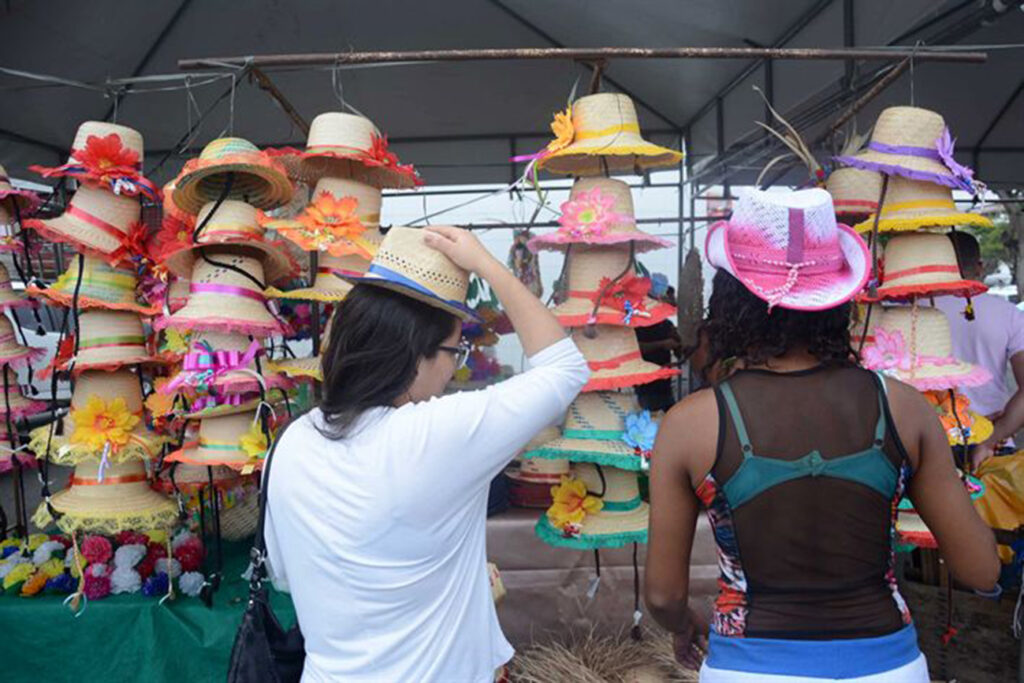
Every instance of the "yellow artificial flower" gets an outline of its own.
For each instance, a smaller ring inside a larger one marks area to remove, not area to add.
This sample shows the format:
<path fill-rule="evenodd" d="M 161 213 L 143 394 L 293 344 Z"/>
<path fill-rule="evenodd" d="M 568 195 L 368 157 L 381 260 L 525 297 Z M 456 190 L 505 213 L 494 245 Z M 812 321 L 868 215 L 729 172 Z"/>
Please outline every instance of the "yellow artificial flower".
<path fill-rule="evenodd" d="M 3 579 L 3 589 L 7 590 L 19 583 L 27 580 L 35 571 L 35 566 L 27 562 L 15 566 Z"/>
<path fill-rule="evenodd" d="M 167 532 L 163 529 L 154 529 L 156 530 L 145 531 L 144 533 L 149 539 L 151 543 L 165 544 L 167 540 Z"/>
<path fill-rule="evenodd" d="M 140 421 L 139 417 L 129 412 L 123 398 L 117 397 L 106 403 L 100 396 L 89 396 L 86 406 L 72 412 L 70 416 L 74 427 L 69 439 L 71 443 L 99 450 L 103 449 L 108 443 L 114 451 L 128 442 L 131 432 Z"/>
<path fill-rule="evenodd" d="M 29 550 L 34 551 L 44 543 L 50 540 L 49 535 L 42 533 L 30 534 L 27 540 Z"/>
<path fill-rule="evenodd" d="M 573 141 L 575 133 L 571 115 L 571 107 L 567 107 L 565 111 L 556 113 L 550 126 L 555 138 L 548 144 L 546 148 L 548 152 L 556 152 L 569 146 Z"/>
<path fill-rule="evenodd" d="M 160 390 L 170 381 L 170 378 L 157 378 L 154 382 L 154 389 L 145 400 L 145 406 L 154 417 L 162 417 L 173 413 L 176 393 L 164 393 Z"/>
<path fill-rule="evenodd" d="M 603 506 L 602 500 L 598 497 L 589 495 L 585 484 L 580 480 L 563 475 L 560 484 L 551 489 L 553 503 L 547 511 L 547 517 L 555 528 L 564 530 L 568 527 L 581 524 L 587 515 L 599 512 Z"/>
<path fill-rule="evenodd" d="M 52 558 L 39 566 L 39 571 L 44 574 L 49 578 L 52 578 L 64 573 L 65 566 L 63 559 L 56 558 Z"/>
<path fill-rule="evenodd" d="M 249 457 L 255 459 L 263 459 L 269 446 L 267 438 L 262 429 L 259 422 L 257 421 L 251 424 L 248 432 L 240 437 L 239 444 Z"/>
<path fill-rule="evenodd" d="M 8 547 L 20 547 L 21 543 L 21 540 L 16 538 L 8 538 L 0 542 L 0 554 Z"/>
<path fill-rule="evenodd" d="M 183 354 L 188 352 L 191 338 L 191 332 L 182 332 L 171 328 L 167 328 L 163 331 L 164 335 L 164 346 L 167 351 L 177 354 Z"/>

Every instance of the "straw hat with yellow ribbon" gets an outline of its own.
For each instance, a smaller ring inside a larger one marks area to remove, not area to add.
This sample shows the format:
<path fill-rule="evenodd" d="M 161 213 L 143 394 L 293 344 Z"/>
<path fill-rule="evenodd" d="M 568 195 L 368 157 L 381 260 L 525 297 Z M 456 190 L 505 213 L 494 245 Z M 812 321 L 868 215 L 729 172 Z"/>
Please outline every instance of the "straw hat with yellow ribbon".
<path fill-rule="evenodd" d="M 145 332 L 139 314 L 127 311 L 113 311 L 101 309 L 92 309 L 79 313 L 78 336 L 77 344 L 73 336 L 66 337 L 50 366 L 40 373 L 40 377 L 47 377 L 54 369 L 61 371 L 72 369 L 76 374 L 84 371 L 97 370 L 115 371 L 127 366 L 142 364 L 164 364 L 164 360 L 154 356 L 147 349 Z"/>
<path fill-rule="evenodd" d="M 927 391 L 923 392 L 926 399 L 933 407 L 946 433 L 949 444 L 953 446 L 980 444 L 990 438 L 994 431 L 994 425 L 989 419 L 971 410 L 969 399 L 961 393 L 951 390 L 947 391 Z"/>
<path fill-rule="evenodd" d="M 267 296 L 273 298 L 314 301 L 329 303 L 343 300 L 353 286 L 347 279 L 365 276 L 371 262 L 355 254 L 336 256 L 322 252 L 318 257 L 317 269 L 312 286 L 288 290 L 282 290 L 272 286 L 266 290 Z M 368 238 L 382 241 L 384 237 L 375 231 Z"/>
<path fill-rule="evenodd" d="M 537 167 L 555 173 L 583 176 L 605 175 L 619 173 L 643 173 L 646 169 L 676 165 L 684 158 L 681 152 L 655 145 L 642 138 L 633 101 L 623 94 L 601 93 L 583 97 L 575 101 L 565 112 L 557 113 L 551 127 L 556 137 L 543 151 L 532 157 L 537 159 Z"/>
<path fill-rule="evenodd" d="M 596 335 L 592 339 L 588 334 L 589 328 L 577 328 L 573 330 L 572 337 L 587 361 L 592 373 L 590 379 L 583 389 L 585 392 L 618 389 L 644 384 L 678 375 L 680 371 L 674 368 L 662 367 L 650 362 L 643 360 L 635 333 L 631 328 L 611 325 L 597 325 L 595 329 Z"/>
<path fill-rule="evenodd" d="M 115 311 L 129 311 L 144 315 L 154 315 L 160 311 L 160 306 L 142 303 L 137 294 L 138 279 L 135 268 L 130 266 L 111 266 L 101 258 L 85 255 L 82 259 L 83 267 L 79 269 L 79 258 L 71 258 L 67 268 L 52 285 L 43 288 L 31 283 L 26 290 L 30 295 L 43 297 L 62 306 L 69 307 L 75 302 L 80 309 L 105 309 Z"/>
<path fill-rule="evenodd" d="M 255 411 L 202 418 L 196 439 L 187 443 L 180 449 L 167 456 L 164 462 L 179 462 L 207 466 L 223 465 L 247 474 L 261 466 L 269 446 Z"/>
<path fill-rule="evenodd" d="M 590 463 L 573 463 L 571 475 L 563 478 L 560 484 L 552 489 L 553 504 L 536 524 L 535 531 L 539 538 L 550 545 L 582 550 L 619 547 L 632 543 L 646 543 L 649 513 L 649 505 L 641 499 L 637 473 Z"/>
<path fill-rule="evenodd" d="M 886 244 L 879 269 L 880 282 L 875 296 L 861 295 L 863 301 L 904 300 L 916 297 L 952 295 L 968 298 L 985 292 L 988 288 L 983 283 L 962 278 L 953 242 L 944 234 L 915 232 L 895 235 Z"/>
<path fill-rule="evenodd" d="M 33 302 L 21 293 L 14 290 L 7 267 L 0 263 L 0 312 L 10 309 L 32 306 Z"/>
<path fill-rule="evenodd" d="M 55 464 L 72 465 L 82 462 L 118 463 L 138 459 L 155 459 L 165 439 L 146 429 L 143 414 L 143 402 L 139 377 L 128 368 L 112 372 L 86 371 L 77 377 L 72 394 L 70 412 L 64 419 L 30 431 L 30 450 L 40 458 L 47 458 Z"/>
<path fill-rule="evenodd" d="M 423 184 L 412 165 L 401 164 L 397 156 L 389 150 L 387 139 L 370 120 L 362 116 L 339 112 L 328 112 L 317 115 L 311 122 L 305 150 L 290 148 L 267 151 L 274 157 L 282 162 L 293 179 L 312 185 L 325 177 L 348 178 L 380 188 L 408 189 Z"/>
<path fill-rule="evenodd" d="M 274 209 L 285 204 L 291 199 L 294 189 L 283 166 L 277 161 L 248 141 L 241 138 L 228 137 L 214 140 L 206 145 L 198 158 L 188 161 L 174 182 L 173 200 L 179 209 L 189 213 L 198 213 L 203 206 L 218 199 L 227 191 L 226 199 L 240 200 L 264 210 Z"/>
<path fill-rule="evenodd" d="M 957 226 L 992 227 L 992 221 L 983 215 L 958 211 L 953 200 L 951 188 L 933 183 L 892 176 L 889 181 L 885 197 L 879 215 L 878 228 L 880 232 L 918 230 L 923 228 Z M 853 227 L 860 233 L 872 231 L 874 223 L 874 215 Z"/>
<path fill-rule="evenodd" d="M 264 215 L 259 218 L 265 228 L 274 230 L 306 251 L 313 251 L 338 257 L 353 254 L 369 260 L 374 256 L 382 238 L 379 229 L 381 202 L 381 191 L 375 187 L 349 179 L 335 178 L 322 178 L 317 182 L 312 199 L 302 212 L 293 218 L 285 219 L 270 218 Z"/>
<path fill-rule="evenodd" d="M 46 355 L 46 349 L 28 347 L 19 343 L 14 327 L 7 315 L 0 313 L 0 365 L 9 365 L 15 368 L 23 367 Z"/>

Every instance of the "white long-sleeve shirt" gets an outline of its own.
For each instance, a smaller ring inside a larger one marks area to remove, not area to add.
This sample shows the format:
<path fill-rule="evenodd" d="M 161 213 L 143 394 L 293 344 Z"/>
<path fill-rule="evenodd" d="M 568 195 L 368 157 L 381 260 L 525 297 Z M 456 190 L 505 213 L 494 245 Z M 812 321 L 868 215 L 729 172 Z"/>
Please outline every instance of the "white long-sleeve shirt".
<path fill-rule="evenodd" d="M 532 356 L 529 371 L 482 390 L 450 395 L 400 407 L 371 409 L 362 415 L 349 436 L 336 442 L 322 437 L 313 424 L 323 416 L 315 409 L 288 427 L 276 449 L 270 476 L 266 533 L 269 561 L 276 584 L 289 587 L 307 648 L 303 683 L 326 681 L 433 681 L 479 683 L 493 680 L 494 671 L 515 653 L 501 632 L 493 604 L 486 567 L 485 521 L 489 483 L 536 433 L 559 419 L 590 376 L 585 360 L 571 340 L 565 339 Z"/>

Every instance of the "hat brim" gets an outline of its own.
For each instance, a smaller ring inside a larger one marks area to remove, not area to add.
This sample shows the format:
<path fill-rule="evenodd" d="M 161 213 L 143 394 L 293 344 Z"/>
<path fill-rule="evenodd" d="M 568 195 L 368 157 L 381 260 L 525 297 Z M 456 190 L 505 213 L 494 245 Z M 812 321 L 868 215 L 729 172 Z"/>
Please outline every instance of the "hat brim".
<path fill-rule="evenodd" d="M 993 223 L 990 219 L 979 214 L 953 211 L 941 211 L 939 212 L 916 212 L 899 217 L 880 219 L 878 226 L 879 232 L 914 231 L 932 227 L 952 227 L 959 226 L 992 227 Z M 868 233 L 874 230 L 874 216 L 872 215 L 853 227 L 859 233 Z"/>
<path fill-rule="evenodd" d="M 290 299 L 306 301 L 316 301 L 324 303 L 332 303 L 342 301 L 351 290 L 353 285 L 338 278 L 335 287 L 329 288 L 318 286 L 289 290 L 282 290 L 271 287 L 264 291 L 266 296 L 277 299 Z"/>
<path fill-rule="evenodd" d="M 173 494 L 176 488 L 180 491 L 190 493 L 210 486 L 207 469 L 192 470 L 191 475 L 180 479 L 181 467 L 176 469 L 173 484 L 170 477 L 170 468 L 165 468 L 155 480 L 153 485 L 155 489 L 159 490 L 166 494 Z M 241 476 L 237 471 L 227 467 L 215 466 L 213 470 L 213 486 L 219 490 L 229 490 L 245 485 L 249 478 Z"/>
<path fill-rule="evenodd" d="M 947 390 L 951 389 L 976 387 L 988 383 L 992 378 L 991 374 L 986 368 L 950 358 L 948 363 L 940 364 L 934 364 L 928 363 L 919 365 L 913 372 L 898 370 L 894 372 L 895 377 L 921 391 Z"/>
<path fill-rule="evenodd" d="M 30 284 L 26 289 L 27 293 L 32 296 L 42 297 L 61 306 L 70 308 L 75 301 L 81 310 L 100 309 L 105 310 L 134 312 L 144 316 L 150 316 L 157 315 L 161 310 L 160 306 L 149 306 L 135 302 L 131 303 L 125 302 L 111 302 L 101 299 L 94 298 L 87 295 L 79 294 L 76 302 L 74 295 L 56 291 L 52 288 L 40 288 Z M 0 296 L 0 305 L 2 305 L 2 296 Z"/>
<path fill-rule="evenodd" d="M 344 278 L 354 284 L 363 284 L 383 288 L 404 295 L 431 306 L 445 311 L 464 321 L 483 322 L 482 318 L 474 311 L 462 303 L 443 299 L 434 294 L 421 285 L 398 274 L 389 271 L 387 274 L 368 272 L 358 277 L 352 276 Z"/>
<path fill-rule="evenodd" d="M 0 474 L 10 472 L 14 467 L 15 460 L 24 468 L 36 468 L 38 464 L 32 455 L 18 454 L 12 455 L 0 455 Z"/>
<path fill-rule="evenodd" d="M 550 524 L 546 514 L 542 515 L 535 526 L 535 533 L 543 541 L 551 546 L 583 550 L 606 548 L 617 548 L 633 543 L 647 543 L 648 537 L 649 507 L 647 503 L 643 503 L 636 509 L 626 513 L 605 514 L 599 513 L 587 515 L 581 526 L 581 534 L 577 537 L 567 537 Z"/>
<path fill-rule="evenodd" d="M 0 204 L 11 202 L 16 202 L 20 211 L 27 212 L 33 211 L 41 205 L 42 200 L 39 196 L 32 192 L 27 190 L 20 190 L 15 187 L 10 189 L 0 189 Z"/>
<path fill-rule="evenodd" d="M 264 305 L 254 300 L 244 299 L 233 302 L 233 315 L 229 317 L 222 315 L 227 311 L 219 310 L 210 310 L 205 306 L 199 307 L 191 302 L 169 316 L 164 316 L 154 320 L 153 327 L 158 331 L 168 328 L 184 330 L 250 334 L 266 337 L 288 333 L 284 324 L 273 317 Z"/>
<path fill-rule="evenodd" d="M 902 301 L 923 296 L 955 296 L 964 298 L 977 296 L 987 291 L 988 287 L 980 282 L 960 279 L 948 282 L 899 286 L 878 286 L 876 296 L 873 297 L 866 293 L 859 294 L 856 301 L 866 303 L 876 303 L 884 301 Z"/>
<path fill-rule="evenodd" d="M 177 525 L 178 509 L 174 500 L 150 488 L 133 487 L 127 491 L 116 492 L 108 499 L 97 499 L 76 494 L 77 487 L 72 486 L 53 495 L 49 503 L 60 515 L 54 522 L 65 533 L 88 531 L 109 534 L 129 530 L 170 528 Z M 44 501 L 32 519 L 41 529 L 48 525 L 49 513 Z"/>
<path fill-rule="evenodd" d="M 658 380 L 671 378 L 681 373 L 679 369 L 664 367 L 638 359 L 634 359 L 614 368 L 592 370 L 590 379 L 584 387 L 583 392 L 601 391 L 626 388 L 650 383 Z"/>
<path fill-rule="evenodd" d="M 185 245 L 158 255 L 156 259 L 177 277 L 190 278 L 196 257 L 196 251 L 206 247 L 230 246 L 242 250 L 253 250 L 261 256 L 266 282 L 276 282 L 292 277 L 300 268 L 289 253 L 287 247 L 282 241 L 256 237 L 255 235 L 243 238 L 235 236 L 217 238 L 216 233 L 212 233 L 210 241 L 204 241 L 199 244 Z"/>
<path fill-rule="evenodd" d="M 871 257 L 867 246 L 862 238 L 850 227 L 838 223 L 838 239 L 844 262 L 843 266 L 838 273 L 807 276 L 799 276 L 795 285 L 775 305 L 783 308 L 806 311 L 818 311 L 831 309 L 853 299 L 864 287 L 871 273 Z M 710 227 L 705 244 L 705 252 L 708 263 L 717 268 L 722 268 L 738 279 L 752 294 L 766 301 L 766 297 L 758 291 L 758 287 L 767 291 L 785 285 L 787 273 L 770 276 L 760 273 L 755 275 L 751 270 L 739 267 L 733 258 L 729 235 L 731 227 L 729 221 L 719 221 Z"/>
<path fill-rule="evenodd" d="M 250 467 L 258 470 L 262 465 L 262 460 L 253 460 L 240 446 L 232 452 L 236 453 L 235 457 L 220 455 L 208 457 L 200 453 L 200 449 L 195 444 L 190 444 L 185 447 L 168 454 L 163 461 L 170 464 L 176 462 L 195 465 L 208 466 L 223 466 L 240 471 Z"/>
<path fill-rule="evenodd" d="M 606 306 L 599 306 L 596 312 L 596 321 L 590 318 L 593 311 L 593 302 L 587 299 L 571 297 L 564 302 L 553 308 L 552 312 L 564 327 L 581 327 L 592 323 L 624 326 L 625 313 L 616 309 Z M 632 314 L 628 327 L 634 328 L 651 326 L 660 323 L 676 313 L 676 308 L 669 304 L 645 297 L 643 311 Z"/>
<path fill-rule="evenodd" d="M 575 142 L 560 150 L 546 154 L 537 161 L 537 168 L 554 173 L 579 176 L 589 176 L 623 174 L 654 168 L 677 165 L 685 158 L 682 153 L 646 141 L 634 134 L 616 134 Z"/>
<path fill-rule="evenodd" d="M 197 411 L 183 413 L 182 417 L 191 420 L 200 420 L 215 417 L 219 417 L 241 413 L 255 411 L 258 407 L 260 403 L 260 397 L 257 395 L 236 405 L 227 404 L 223 404 Z"/>
<path fill-rule="evenodd" d="M 909 179 L 930 182 L 953 188 L 960 188 L 960 182 L 944 164 L 931 158 L 886 153 L 867 149 L 853 156 L 842 156 L 834 157 L 834 161 L 862 170 L 875 171 L 891 175 L 897 175 Z"/>
<path fill-rule="evenodd" d="M 22 222 L 23 228 L 34 230 L 47 240 L 70 245 L 86 255 L 95 257 L 104 261 L 108 264 L 114 266 L 129 260 L 130 254 L 124 252 L 118 253 L 121 244 L 112 237 L 101 232 L 97 229 L 79 222 L 74 218 L 63 214 L 53 219 L 27 219 Z"/>
<path fill-rule="evenodd" d="M 67 435 L 70 425 L 65 425 L 65 433 L 50 435 L 51 429 L 56 430 L 58 422 L 54 422 L 31 430 L 29 434 L 29 448 L 39 459 L 46 458 L 53 464 L 71 466 L 87 461 L 99 462 L 103 456 L 103 450 L 71 443 Z M 170 439 L 151 431 L 140 422 L 133 431 L 129 442 L 114 452 L 110 452 L 107 457 L 112 462 L 121 463 L 136 459 L 150 460 L 158 457 L 161 446 Z"/>
<path fill-rule="evenodd" d="M 576 439 L 561 437 L 521 455 L 525 459 L 533 458 L 554 459 L 566 459 L 572 462 L 582 462 L 613 467 L 619 469 L 637 472 L 649 469 L 649 465 L 644 458 L 623 442 L 592 439 Z"/>
<path fill-rule="evenodd" d="M 897 517 L 896 530 L 898 535 L 903 542 L 927 549 L 938 549 L 938 543 L 934 536 L 921 517 L 913 510 L 900 510 Z"/>
<path fill-rule="evenodd" d="M 290 359 L 269 363 L 269 368 L 276 372 L 279 372 L 289 377 L 299 379 L 311 379 L 322 382 L 321 356 L 313 356 L 304 358 Z"/>
<path fill-rule="evenodd" d="M 231 160 L 227 158 L 209 161 L 196 160 L 196 168 L 178 178 L 172 195 L 174 203 L 182 210 L 196 215 L 205 204 L 219 199 L 226 184 L 228 172 L 235 174 L 230 195 L 225 199 L 237 199 L 263 210 L 270 210 L 287 204 L 294 193 L 294 189 L 283 167 L 278 164 L 267 164 L 249 160 Z"/>
<path fill-rule="evenodd" d="M 608 233 L 601 237 L 593 237 L 582 240 L 573 238 L 556 231 L 549 234 L 537 236 L 528 241 L 527 247 L 534 253 L 540 250 L 553 250 L 564 251 L 572 245 L 591 245 L 606 246 L 632 243 L 636 251 L 640 253 L 673 246 L 671 241 L 637 230 Z"/>
<path fill-rule="evenodd" d="M 990 438 L 994 432 L 994 425 L 989 419 L 973 411 L 968 411 L 971 419 L 971 423 L 969 427 L 969 435 L 967 441 L 967 445 L 976 445 L 984 442 Z M 964 445 L 964 440 L 956 428 L 947 431 L 947 438 L 950 446 L 960 446 Z"/>

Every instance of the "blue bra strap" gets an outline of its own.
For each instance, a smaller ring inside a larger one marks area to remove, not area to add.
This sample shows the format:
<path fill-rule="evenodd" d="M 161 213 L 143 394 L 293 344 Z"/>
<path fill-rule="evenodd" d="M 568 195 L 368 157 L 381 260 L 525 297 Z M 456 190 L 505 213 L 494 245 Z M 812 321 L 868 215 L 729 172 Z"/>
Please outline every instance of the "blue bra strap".
<path fill-rule="evenodd" d="M 885 375 L 876 371 L 881 388 L 878 394 L 879 416 L 875 431 L 875 446 L 881 447 L 884 442 L 887 424 L 886 419 L 886 407 L 885 405 L 888 394 L 887 386 L 885 380 Z"/>
<path fill-rule="evenodd" d="M 723 382 L 719 387 L 723 397 L 725 400 L 736 431 L 744 460 L 748 458 L 752 455 L 752 447 L 745 424 L 740 411 L 734 394 L 728 382 Z"/>

